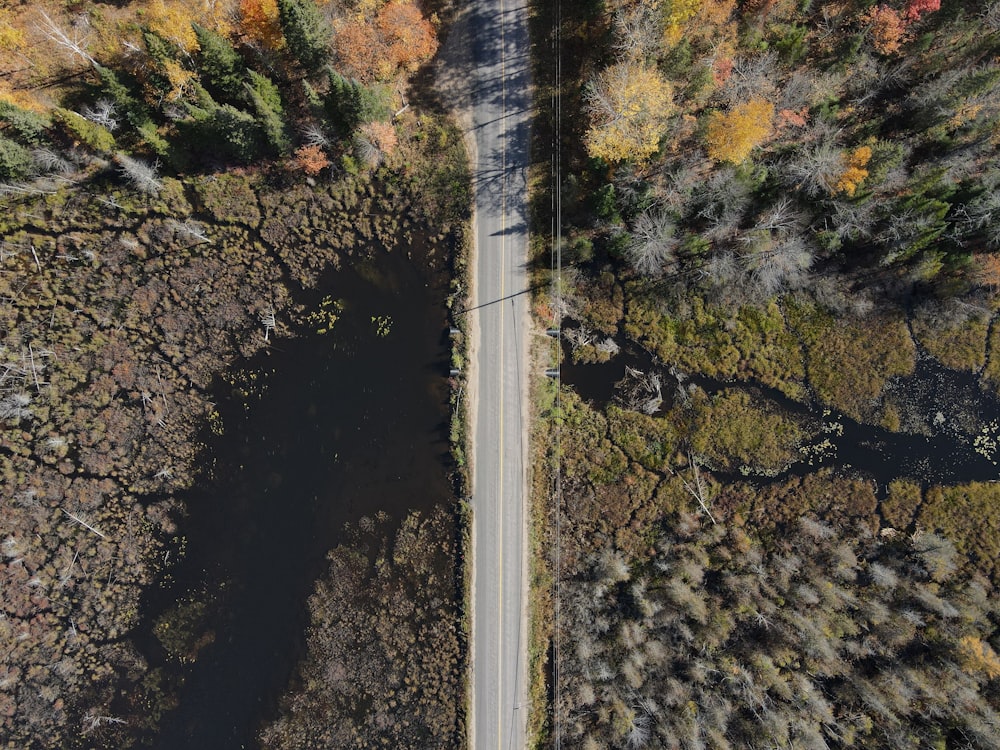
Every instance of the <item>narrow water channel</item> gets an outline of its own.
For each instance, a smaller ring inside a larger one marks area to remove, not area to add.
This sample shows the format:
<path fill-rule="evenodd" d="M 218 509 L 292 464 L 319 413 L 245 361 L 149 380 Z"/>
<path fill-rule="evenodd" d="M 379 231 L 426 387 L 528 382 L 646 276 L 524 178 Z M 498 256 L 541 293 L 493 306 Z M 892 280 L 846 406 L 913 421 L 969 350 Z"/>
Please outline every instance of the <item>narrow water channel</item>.
<path fill-rule="evenodd" d="M 208 617 L 199 627 L 210 642 L 191 665 L 172 663 L 151 633 L 140 639 L 152 667 L 162 666 L 183 680 L 178 709 L 166 714 L 152 746 L 160 750 L 235 750 L 256 747 L 255 734 L 262 721 L 274 718 L 277 701 L 305 647 L 306 601 L 316 577 L 325 571 L 325 552 L 344 540 L 344 526 L 382 511 L 398 522 L 410 509 L 427 509 L 449 497 L 446 380 L 448 361 L 445 309 L 446 282 L 397 251 L 334 274 L 322 291 L 343 303 L 343 311 L 329 333 L 275 341 L 271 352 L 248 363 L 253 394 L 244 400 L 223 382 L 217 404 L 226 433 L 208 442 L 206 478 L 183 498 L 190 514 L 179 523 L 186 538 L 186 556 L 170 573 L 169 583 L 146 598 L 145 613 L 150 623 L 189 593 L 209 600 Z"/>

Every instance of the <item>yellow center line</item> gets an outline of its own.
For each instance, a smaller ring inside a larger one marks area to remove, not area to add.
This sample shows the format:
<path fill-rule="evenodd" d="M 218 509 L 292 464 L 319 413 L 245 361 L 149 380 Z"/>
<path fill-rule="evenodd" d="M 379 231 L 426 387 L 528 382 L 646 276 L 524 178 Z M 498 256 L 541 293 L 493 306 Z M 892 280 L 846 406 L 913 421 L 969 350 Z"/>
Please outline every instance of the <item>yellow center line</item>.
<path fill-rule="evenodd" d="M 504 468 L 503 464 L 504 420 L 503 396 L 504 388 L 504 313 L 502 300 L 505 296 L 506 186 L 506 157 L 505 118 L 506 94 L 504 2 L 500 0 L 501 76 L 501 116 L 500 120 L 501 162 L 500 174 L 501 198 L 500 271 L 500 289 L 498 310 L 499 318 L 499 438 L 498 442 L 499 460 L 499 474 L 497 508 L 499 549 L 498 564 L 497 616 L 498 621 L 497 658 L 498 691 L 497 696 L 497 750 L 502 750 L 503 690 L 502 678 L 503 668 L 502 652 L 503 620 L 502 600 L 503 596 L 503 488 Z"/>

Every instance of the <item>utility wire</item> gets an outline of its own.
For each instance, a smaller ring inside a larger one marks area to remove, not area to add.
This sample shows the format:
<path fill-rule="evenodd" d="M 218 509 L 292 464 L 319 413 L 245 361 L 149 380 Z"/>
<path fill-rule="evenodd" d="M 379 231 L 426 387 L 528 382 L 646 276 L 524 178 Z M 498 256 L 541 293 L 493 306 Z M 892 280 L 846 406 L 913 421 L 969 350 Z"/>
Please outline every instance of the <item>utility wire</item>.
<path fill-rule="evenodd" d="M 561 256 L 562 242 L 561 219 L 561 84 L 562 48 L 561 42 L 562 20 L 561 0 L 555 0 L 555 12 L 553 42 L 555 56 L 553 91 L 553 195 L 554 205 L 553 250 L 556 341 L 556 388 L 555 403 L 557 419 L 554 425 L 555 463 L 555 546 L 553 581 L 554 594 L 553 601 L 554 612 L 553 655 L 553 746 L 556 750 L 561 750 L 562 736 L 560 682 L 561 626 L 561 521 L 563 500 L 562 495 L 561 458 L 561 368 L 562 340 L 561 336 L 562 320 Z"/>

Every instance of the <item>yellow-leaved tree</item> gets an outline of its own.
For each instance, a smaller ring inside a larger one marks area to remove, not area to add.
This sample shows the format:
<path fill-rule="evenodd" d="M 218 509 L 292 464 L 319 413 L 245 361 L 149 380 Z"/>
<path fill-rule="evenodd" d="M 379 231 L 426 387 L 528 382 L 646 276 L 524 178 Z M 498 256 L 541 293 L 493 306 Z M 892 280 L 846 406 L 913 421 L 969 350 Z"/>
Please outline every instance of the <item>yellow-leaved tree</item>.
<path fill-rule="evenodd" d="M 589 155 L 611 162 L 630 160 L 643 161 L 656 152 L 670 116 L 674 112 L 672 87 L 655 69 L 640 62 L 630 60 L 617 63 L 602 71 L 588 84 L 585 94 L 586 106 L 590 119 L 590 126 L 585 137 L 585 144 Z"/>
<path fill-rule="evenodd" d="M 668 47 L 672 47 L 679 42 L 682 36 L 683 25 L 698 13 L 702 5 L 702 0 L 666 0 L 663 7 L 665 20 L 664 41 Z"/>
<path fill-rule="evenodd" d="M 774 105 L 766 100 L 757 98 L 737 106 L 727 113 L 714 113 L 708 124 L 706 134 L 706 143 L 709 157 L 715 161 L 723 161 L 737 164 L 743 162 L 754 148 L 765 142 L 773 132 Z"/>
<path fill-rule="evenodd" d="M 197 37 L 192 27 L 192 22 L 198 20 L 194 11 L 189 5 L 181 0 L 153 0 L 146 9 L 146 18 L 149 28 L 164 38 L 178 45 L 186 52 L 191 52 L 198 49 Z"/>
<path fill-rule="evenodd" d="M 846 193 L 849 197 L 853 197 L 861 183 L 870 174 L 866 168 L 872 156 L 872 149 L 867 146 L 861 146 L 844 157 L 845 169 L 839 176 L 835 187 L 837 191 Z"/>
<path fill-rule="evenodd" d="M 965 636 L 960 639 L 958 647 L 959 658 L 964 671 L 972 673 L 978 672 L 985 673 L 990 680 L 1000 677 L 1000 658 L 989 644 L 976 636 Z"/>

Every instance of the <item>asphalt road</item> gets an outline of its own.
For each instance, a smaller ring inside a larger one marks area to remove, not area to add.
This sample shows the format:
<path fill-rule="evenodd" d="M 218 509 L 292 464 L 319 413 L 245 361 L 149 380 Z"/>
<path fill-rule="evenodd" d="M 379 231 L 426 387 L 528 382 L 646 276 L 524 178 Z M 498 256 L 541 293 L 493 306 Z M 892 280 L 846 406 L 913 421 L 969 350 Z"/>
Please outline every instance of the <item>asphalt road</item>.
<path fill-rule="evenodd" d="M 475 371 L 473 486 L 473 570 L 472 663 L 470 737 L 473 750 L 522 750 L 525 744 L 526 692 L 526 585 L 527 415 L 528 318 L 526 170 L 528 161 L 529 56 L 526 0 L 473 0 L 470 35 L 475 65 L 472 74 L 472 124 L 475 142 L 474 166 L 476 226 L 474 326 L 478 332 Z"/>

